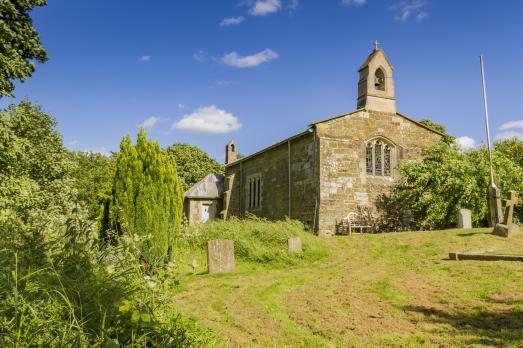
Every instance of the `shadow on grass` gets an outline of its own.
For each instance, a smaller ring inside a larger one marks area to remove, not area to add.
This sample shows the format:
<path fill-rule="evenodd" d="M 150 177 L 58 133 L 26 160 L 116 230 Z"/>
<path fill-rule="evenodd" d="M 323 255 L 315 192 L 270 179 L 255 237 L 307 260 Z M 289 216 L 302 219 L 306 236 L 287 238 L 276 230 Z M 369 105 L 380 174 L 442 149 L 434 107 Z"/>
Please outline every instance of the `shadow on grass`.
<path fill-rule="evenodd" d="M 523 342 L 523 308 L 515 308 L 511 310 L 504 310 L 474 309 L 466 311 L 448 311 L 422 306 L 406 306 L 402 308 L 407 312 L 413 312 L 423 314 L 426 320 L 438 324 L 445 324 L 450 325 L 456 329 L 459 333 L 472 336 L 465 344 L 472 344 L 489 345 L 498 347 L 513 346 L 520 346 Z M 495 300 L 491 302 L 507 304 L 511 302 Z"/>

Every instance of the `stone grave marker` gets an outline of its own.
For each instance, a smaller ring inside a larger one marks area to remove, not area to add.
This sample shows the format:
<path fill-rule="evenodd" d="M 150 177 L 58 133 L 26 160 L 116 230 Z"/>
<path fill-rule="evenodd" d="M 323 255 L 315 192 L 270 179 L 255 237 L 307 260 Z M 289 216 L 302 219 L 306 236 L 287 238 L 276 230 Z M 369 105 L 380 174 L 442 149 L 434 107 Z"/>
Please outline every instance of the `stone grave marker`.
<path fill-rule="evenodd" d="M 505 200 L 505 209 L 504 220 L 502 224 L 496 224 L 494 229 L 493 234 L 503 237 L 510 237 L 519 234 L 520 230 L 518 225 L 513 223 L 513 218 L 514 208 L 518 203 L 519 201 L 517 196 L 517 192 L 510 190 L 509 193 L 509 199 Z"/>
<path fill-rule="evenodd" d="M 234 242 L 231 240 L 223 240 L 214 240 L 208 241 L 208 272 L 212 274 L 213 273 L 218 273 L 233 272 L 235 268 L 234 247 Z"/>
<path fill-rule="evenodd" d="M 293 237 L 288 239 L 288 251 L 292 253 L 301 253 L 302 251 L 302 242 L 300 238 L 298 237 Z"/>
<path fill-rule="evenodd" d="M 468 229 L 472 228 L 471 219 L 471 211 L 468 209 L 459 209 L 458 212 L 458 228 L 463 229 Z"/>

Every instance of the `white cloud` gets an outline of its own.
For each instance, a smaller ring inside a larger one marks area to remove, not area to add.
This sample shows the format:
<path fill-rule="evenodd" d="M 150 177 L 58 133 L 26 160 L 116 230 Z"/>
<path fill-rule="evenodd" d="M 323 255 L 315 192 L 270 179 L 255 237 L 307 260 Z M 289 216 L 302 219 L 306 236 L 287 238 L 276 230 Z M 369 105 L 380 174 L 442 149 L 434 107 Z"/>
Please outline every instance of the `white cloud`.
<path fill-rule="evenodd" d="M 507 122 L 503 124 L 499 127 L 499 129 L 504 130 L 518 128 L 523 129 L 523 120 L 515 120 L 517 121 L 513 121 Z"/>
<path fill-rule="evenodd" d="M 476 141 L 472 138 L 468 136 L 462 136 L 457 138 L 456 137 L 456 142 L 459 144 L 462 149 L 466 150 L 471 149 L 476 147 Z"/>
<path fill-rule="evenodd" d="M 200 50 L 193 54 L 193 59 L 200 63 L 205 62 L 208 58 L 208 54 L 206 51 Z"/>
<path fill-rule="evenodd" d="M 102 155 L 107 157 L 111 156 L 111 151 L 105 147 L 101 147 L 99 148 L 87 149 L 81 150 L 82 152 L 93 153 L 98 153 Z"/>
<path fill-rule="evenodd" d="M 185 107 L 186 106 L 182 103 L 178 103 L 177 106 L 179 109 L 184 109 Z"/>
<path fill-rule="evenodd" d="M 342 0 L 341 3 L 342 5 L 347 6 L 353 6 L 351 5 L 358 6 L 356 7 L 362 6 L 366 4 L 367 0 Z"/>
<path fill-rule="evenodd" d="M 149 129 L 153 127 L 160 121 L 159 118 L 155 117 L 156 116 L 153 116 L 149 117 L 140 124 L 136 126 L 138 127 L 142 127 L 146 129 Z"/>
<path fill-rule="evenodd" d="M 221 27 L 234 25 L 238 25 L 245 21 L 245 17 L 241 16 L 238 17 L 227 17 L 222 20 L 220 24 Z"/>
<path fill-rule="evenodd" d="M 256 54 L 245 56 L 239 56 L 237 52 L 232 52 L 223 56 L 219 61 L 224 64 L 232 67 L 241 68 L 246 68 L 255 67 L 259 65 L 270 61 L 278 58 L 278 54 L 270 49 L 266 49 Z"/>
<path fill-rule="evenodd" d="M 496 134 L 495 139 L 496 141 L 500 141 L 508 139 L 516 138 L 522 141 L 523 141 L 523 131 L 506 131 Z"/>
<path fill-rule="evenodd" d="M 418 21 L 422 20 L 428 16 L 428 13 L 423 10 L 426 4 L 426 0 L 407 0 L 405 1 L 401 1 L 392 6 L 393 10 L 398 11 L 394 18 L 398 21 L 404 22 L 408 20 L 409 18 L 414 17 Z"/>
<path fill-rule="evenodd" d="M 256 0 L 253 4 L 249 11 L 250 15 L 260 16 L 264 16 L 271 13 L 277 12 L 281 10 L 281 0 Z"/>
<path fill-rule="evenodd" d="M 172 124 L 172 128 L 177 129 L 197 132 L 219 134 L 228 133 L 240 129 L 242 125 L 234 115 L 216 107 L 214 104 L 209 106 L 203 106 L 197 109 L 193 113 L 182 116 L 182 119 Z"/>
<path fill-rule="evenodd" d="M 140 62 L 149 62 L 152 58 L 152 56 L 150 55 L 145 55 L 141 56 L 138 60 Z"/>

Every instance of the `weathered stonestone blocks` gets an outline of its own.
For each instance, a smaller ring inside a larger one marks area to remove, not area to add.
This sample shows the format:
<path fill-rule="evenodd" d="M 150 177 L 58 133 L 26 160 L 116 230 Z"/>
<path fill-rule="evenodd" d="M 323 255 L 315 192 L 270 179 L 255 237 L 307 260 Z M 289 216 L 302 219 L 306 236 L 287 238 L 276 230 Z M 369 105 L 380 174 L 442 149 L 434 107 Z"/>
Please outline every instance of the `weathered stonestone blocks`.
<path fill-rule="evenodd" d="M 234 242 L 231 240 L 212 240 L 208 242 L 208 272 L 212 274 L 212 273 L 216 273 L 233 272 L 235 268 L 234 246 Z"/>

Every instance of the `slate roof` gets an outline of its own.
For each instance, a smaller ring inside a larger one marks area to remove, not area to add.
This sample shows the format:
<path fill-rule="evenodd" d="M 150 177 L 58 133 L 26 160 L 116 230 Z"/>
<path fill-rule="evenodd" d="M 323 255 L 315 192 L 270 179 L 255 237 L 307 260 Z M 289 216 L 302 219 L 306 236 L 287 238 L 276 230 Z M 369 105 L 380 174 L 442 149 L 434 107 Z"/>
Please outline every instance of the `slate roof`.
<path fill-rule="evenodd" d="M 211 199 L 220 199 L 224 191 L 224 174 L 209 174 L 203 179 L 197 183 L 183 194 L 185 198 Z"/>

